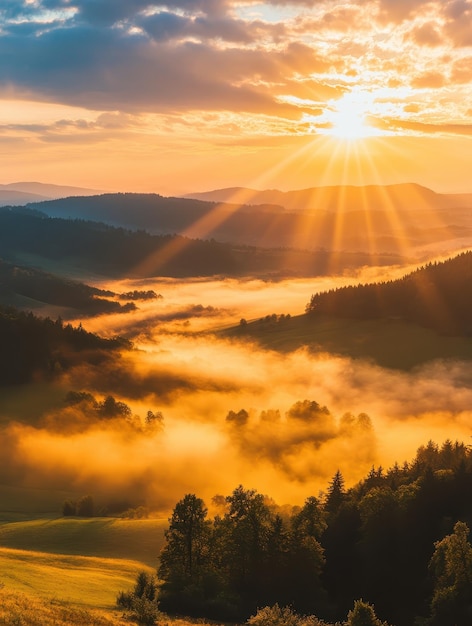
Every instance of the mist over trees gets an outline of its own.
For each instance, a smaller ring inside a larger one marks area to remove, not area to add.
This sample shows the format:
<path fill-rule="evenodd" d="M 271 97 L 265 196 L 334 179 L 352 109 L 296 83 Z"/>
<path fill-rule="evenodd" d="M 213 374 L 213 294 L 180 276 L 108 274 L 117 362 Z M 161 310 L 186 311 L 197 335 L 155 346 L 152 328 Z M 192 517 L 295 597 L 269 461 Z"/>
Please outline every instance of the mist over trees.
<path fill-rule="evenodd" d="M 472 612 L 472 550 L 469 533 L 472 521 L 472 450 L 463 443 L 447 440 L 440 447 L 431 441 L 419 448 L 413 461 L 386 469 L 373 467 L 365 479 L 347 490 L 341 471 L 337 471 L 322 495 L 309 497 L 301 507 L 278 507 L 269 497 L 239 485 L 229 496 L 217 496 L 212 504 L 220 511 L 211 520 L 205 503 L 194 494 L 188 494 L 177 503 L 170 519 L 158 573 L 163 582 L 159 597 L 159 607 L 167 612 L 231 620 L 242 620 L 254 615 L 249 622 L 261 626 L 306 624 L 299 615 L 313 615 L 311 625 L 346 619 L 345 625 L 385 625 L 377 616 L 396 626 L 419 624 L 423 626 L 469 625 Z M 279 607 L 291 606 L 290 615 Z"/>

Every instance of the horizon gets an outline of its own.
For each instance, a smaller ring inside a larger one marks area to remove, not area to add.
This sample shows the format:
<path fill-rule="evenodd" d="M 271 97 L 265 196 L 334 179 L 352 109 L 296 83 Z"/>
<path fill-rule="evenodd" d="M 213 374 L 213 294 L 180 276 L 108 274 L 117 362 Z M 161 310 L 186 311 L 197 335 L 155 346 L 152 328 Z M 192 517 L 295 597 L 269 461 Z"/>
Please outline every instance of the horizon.
<path fill-rule="evenodd" d="M 406 181 L 391 183 L 379 183 L 349 184 L 345 183 L 320 185 L 313 185 L 309 187 L 287 188 L 283 186 L 275 187 L 256 188 L 243 185 L 232 185 L 225 187 L 207 187 L 200 190 L 187 191 L 180 194 L 164 194 L 159 189 L 148 191 L 135 191 L 124 189 L 96 189 L 79 185 L 72 182 L 65 182 L 62 184 L 55 182 L 48 182 L 36 180 L 16 180 L 18 181 L 0 182 L 0 192 L 4 190 L 3 188 L 8 188 L 13 192 L 18 190 L 13 186 L 30 185 L 39 185 L 48 187 L 65 188 L 69 187 L 78 190 L 93 191 L 98 193 L 92 195 L 119 194 L 134 194 L 157 195 L 165 197 L 179 197 L 184 198 L 193 194 L 202 194 L 233 190 L 247 190 L 257 192 L 275 192 L 288 193 L 305 191 L 311 189 L 346 188 L 354 188 L 358 189 L 362 188 L 391 187 L 419 187 L 427 190 L 439 195 L 465 195 L 472 194 L 472 184 L 460 191 L 441 191 L 433 186 L 424 185 L 414 181 Z M 23 193 L 35 194 L 32 191 Z M 49 199 L 46 195 L 45 199 Z"/>

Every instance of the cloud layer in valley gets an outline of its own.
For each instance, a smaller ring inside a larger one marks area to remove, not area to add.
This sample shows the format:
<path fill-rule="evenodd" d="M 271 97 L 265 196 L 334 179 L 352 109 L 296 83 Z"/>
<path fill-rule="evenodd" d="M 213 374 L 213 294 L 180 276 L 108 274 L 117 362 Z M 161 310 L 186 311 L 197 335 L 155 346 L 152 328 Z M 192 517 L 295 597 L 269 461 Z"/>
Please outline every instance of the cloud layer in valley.
<path fill-rule="evenodd" d="M 170 300 L 164 322 L 147 310 L 119 318 L 96 318 L 96 324 L 109 331 L 127 329 L 134 334 L 136 349 L 101 367 L 80 366 L 65 375 L 55 392 L 56 404 L 41 410 L 40 404 L 32 400 L 28 418 L 3 411 L 2 448 L 5 452 L 2 467 L 2 483 L 92 493 L 102 505 L 120 498 L 132 504 L 145 504 L 162 513 L 186 492 L 195 492 L 209 501 L 216 493 L 228 494 L 239 483 L 273 496 L 278 502 L 297 504 L 325 487 L 338 468 L 342 471 L 349 485 L 366 475 L 373 465 L 388 467 L 396 461 L 412 460 L 417 447 L 432 439 L 440 443 L 447 439 L 469 440 L 472 399 L 472 364 L 457 362 L 436 362 L 409 372 L 384 369 L 370 362 L 301 349 L 286 353 L 263 350 L 257 345 L 201 333 L 202 311 L 207 312 L 210 300 L 214 305 L 209 318 L 203 316 L 206 325 L 229 321 L 229 308 L 235 320 L 252 300 L 255 312 L 263 309 L 261 291 L 267 300 L 296 312 L 303 292 L 309 286 L 297 281 L 273 284 L 251 283 L 222 283 L 219 301 L 216 283 L 200 281 L 189 284 L 169 280 L 160 285 L 163 298 L 154 302 L 155 314 Z M 87 395 L 81 404 L 64 402 L 68 390 L 89 393 L 100 404 L 109 394 L 129 407 L 131 413 L 111 417 L 96 407 Z M 140 315 L 156 325 L 144 333 L 137 323 Z M 145 419 L 149 411 L 164 418 L 151 428 Z M 181 310 L 198 312 L 182 326 Z M 188 307 L 197 292 L 202 307 Z M 169 322 L 172 305 L 177 319 Z M 233 290 L 232 300 L 225 298 Z"/>

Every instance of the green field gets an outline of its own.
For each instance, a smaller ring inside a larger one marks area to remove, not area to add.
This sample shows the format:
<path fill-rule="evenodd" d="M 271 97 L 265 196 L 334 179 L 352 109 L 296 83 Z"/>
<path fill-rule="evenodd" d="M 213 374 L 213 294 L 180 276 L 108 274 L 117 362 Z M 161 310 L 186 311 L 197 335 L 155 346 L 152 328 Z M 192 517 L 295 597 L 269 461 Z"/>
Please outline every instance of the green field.
<path fill-rule="evenodd" d="M 439 335 L 431 330 L 396 319 L 355 320 L 355 319 L 300 315 L 281 322 L 269 322 L 253 321 L 244 326 L 223 331 L 222 335 L 257 341 L 263 347 L 279 351 L 292 351 L 306 345 L 313 353 L 329 353 L 352 357 L 369 359 L 384 367 L 408 370 L 429 361 L 437 359 L 472 359 L 472 338 Z"/>
<path fill-rule="evenodd" d="M 39 519 L 27 521 L 0 523 L 0 547 L 37 551 L 59 555 L 78 555 L 90 557 L 132 560 L 156 568 L 160 551 L 164 541 L 164 532 L 168 524 L 167 519 L 124 520 L 112 518 L 61 518 L 57 519 Z"/>

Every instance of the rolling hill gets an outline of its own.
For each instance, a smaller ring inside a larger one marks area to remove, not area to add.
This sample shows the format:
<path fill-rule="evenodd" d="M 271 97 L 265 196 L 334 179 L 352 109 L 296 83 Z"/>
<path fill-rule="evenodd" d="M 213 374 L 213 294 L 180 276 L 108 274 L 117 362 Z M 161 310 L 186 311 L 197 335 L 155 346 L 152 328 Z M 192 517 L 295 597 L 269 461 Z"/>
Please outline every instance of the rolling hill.
<path fill-rule="evenodd" d="M 338 211 L 378 210 L 382 207 L 398 212 L 416 210 L 446 209 L 457 208 L 472 208 L 472 194 L 441 194 L 414 183 L 405 183 L 396 185 L 334 186 L 316 187 L 291 191 L 282 191 L 274 189 L 266 190 L 258 190 L 241 187 L 235 187 L 188 194 L 184 197 L 207 201 L 257 205 L 262 204 L 277 204 L 291 211 L 309 210 Z"/>
<path fill-rule="evenodd" d="M 307 305 L 306 314 L 289 318 L 272 313 L 261 319 L 254 320 L 223 332 L 225 335 L 255 340 L 265 347 L 281 351 L 293 351 L 304 345 L 317 352 L 326 352 L 358 358 L 368 358 L 385 367 L 409 369 L 435 359 L 472 359 L 472 290 L 472 252 L 467 252 L 441 263 L 431 263 L 406 276 L 400 280 L 346 287 L 313 295 Z"/>
<path fill-rule="evenodd" d="M 34 310 L 47 315 L 60 316 L 65 319 L 74 318 L 81 315 L 85 317 L 104 313 L 125 312 L 136 309 L 135 303 L 128 303 L 124 305 L 112 299 L 117 295 L 112 292 L 92 287 L 78 281 L 63 278 L 30 267 L 18 266 L 0 259 L 0 304 L 7 305 L 12 305 L 22 309 Z"/>
<path fill-rule="evenodd" d="M 251 189 L 237 192 L 202 194 L 207 199 L 167 198 L 154 194 L 104 194 L 100 196 L 68 198 L 30 205 L 51 217 L 94 220 L 129 229 L 142 229 L 153 234 L 179 234 L 190 238 L 214 239 L 220 242 L 269 248 L 282 247 L 315 250 L 319 249 L 355 252 L 362 250 L 375 254 L 391 253 L 405 255 L 422 255 L 431 251 L 459 250 L 472 243 L 472 195 L 449 196 L 438 194 L 428 189 L 411 184 L 386 187 L 338 187 L 303 190 L 299 192 L 261 192 L 251 196 Z M 216 197 L 231 199 L 233 203 L 214 201 Z"/>
<path fill-rule="evenodd" d="M 177 235 L 152 235 L 143 230 L 134 231 L 101 223 L 76 219 L 51 218 L 35 209 L 0 209 L 0 246 L 3 258 L 14 264 L 41 267 L 55 274 L 74 271 L 120 277 L 166 276 L 175 277 L 224 275 L 239 276 L 310 276 L 336 273 L 368 265 L 389 265 L 402 262 L 401 258 L 369 251 L 331 253 L 325 250 L 313 251 L 289 249 L 273 249 L 190 238 Z M 68 199 L 80 202 L 88 199 Z M 114 207 L 114 202 L 109 200 L 109 207 Z M 135 206 L 130 201 L 129 210 Z"/>

